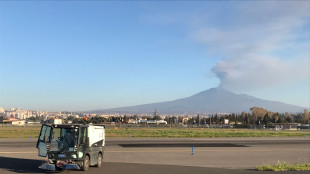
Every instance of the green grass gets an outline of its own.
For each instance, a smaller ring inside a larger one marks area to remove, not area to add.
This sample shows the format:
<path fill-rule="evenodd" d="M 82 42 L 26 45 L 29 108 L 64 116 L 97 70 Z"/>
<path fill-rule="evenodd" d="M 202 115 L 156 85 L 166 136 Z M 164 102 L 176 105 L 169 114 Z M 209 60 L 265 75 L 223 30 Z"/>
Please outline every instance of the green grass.
<path fill-rule="evenodd" d="M 106 129 L 106 136 L 109 137 L 171 137 L 194 138 L 201 138 L 224 137 L 287 137 L 306 136 L 310 136 L 310 131 L 306 132 L 294 131 L 284 131 L 278 132 L 266 130 L 261 130 L 239 129 L 214 129 L 202 128 L 204 129 L 196 128 L 126 128 L 121 128 L 117 129 Z"/>
<path fill-rule="evenodd" d="M 0 138 L 30 138 L 30 135 L 33 138 L 38 138 L 41 127 L 0 127 Z"/>
<path fill-rule="evenodd" d="M 197 128 L 120 128 L 116 129 L 110 128 L 106 128 L 106 136 L 109 137 L 169 137 L 192 138 L 201 138 L 224 137 L 291 137 L 306 136 L 310 136 L 310 131 L 277 131 L 263 130 L 241 129 L 217 129 L 201 128 L 203 129 Z M 28 137 L 36 138 L 39 136 L 39 132 L 41 127 L 0 127 L 0 138 L 30 138 Z"/>
<path fill-rule="evenodd" d="M 291 165 L 286 162 L 282 162 L 278 161 L 278 163 L 274 165 L 267 165 L 259 166 L 258 165 L 257 170 L 262 171 L 305 171 L 310 170 L 310 163 L 304 163 L 300 164 L 296 163 Z"/>

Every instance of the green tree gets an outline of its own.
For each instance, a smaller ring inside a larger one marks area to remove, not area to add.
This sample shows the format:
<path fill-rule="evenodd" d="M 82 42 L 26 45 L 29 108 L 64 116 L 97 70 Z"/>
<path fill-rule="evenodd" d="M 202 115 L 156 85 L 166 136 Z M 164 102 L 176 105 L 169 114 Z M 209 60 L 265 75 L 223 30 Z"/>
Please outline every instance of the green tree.
<path fill-rule="evenodd" d="M 156 120 L 162 120 L 162 118 L 158 115 L 156 115 L 151 119 Z"/>
<path fill-rule="evenodd" d="M 70 116 L 66 119 L 68 120 L 72 120 L 76 117 L 73 116 Z"/>
<path fill-rule="evenodd" d="M 263 124 L 266 125 L 270 122 L 271 119 L 268 114 L 269 113 L 265 114 L 264 118 L 263 119 Z"/>
<path fill-rule="evenodd" d="M 195 123 L 195 119 L 194 118 L 190 118 L 187 123 L 187 124 L 191 125 Z"/>

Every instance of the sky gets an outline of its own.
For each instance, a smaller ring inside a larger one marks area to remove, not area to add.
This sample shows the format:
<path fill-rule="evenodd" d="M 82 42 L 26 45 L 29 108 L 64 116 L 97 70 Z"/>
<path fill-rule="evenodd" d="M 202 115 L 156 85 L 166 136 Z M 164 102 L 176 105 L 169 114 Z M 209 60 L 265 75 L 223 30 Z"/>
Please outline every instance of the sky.
<path fill-rule="evenodd" d="M 190 96 L 210 88 L 220 87 L 239 94 L 248 94 L 259 98 L 292 104 L 309 108 L 310 104 L 310 1 L 158 1 L 36 1 L 0 1 L 0 107 L 52 111 L 83 111 L 168 101 Z"/>

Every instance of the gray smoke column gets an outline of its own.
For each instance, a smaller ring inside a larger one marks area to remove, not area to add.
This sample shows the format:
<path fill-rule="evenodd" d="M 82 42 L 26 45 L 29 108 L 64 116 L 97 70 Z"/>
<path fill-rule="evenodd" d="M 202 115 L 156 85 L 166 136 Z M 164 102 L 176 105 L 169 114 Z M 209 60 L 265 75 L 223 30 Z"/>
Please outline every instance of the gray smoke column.
<path fill-rule="evenodd" d="M 302 59 L 295 61 L 282 60 L 275 58 L 269 58 L 261 57 L 249 56 L 245 58 L 232 59 L 225 61 L 220 61 L 211 69 L 221 81 L 220 87 L 233 91 L 246 90 L 266 88 L 277 85 L 281 85 L 288 82 L 296 82 L 308 77 L 309 64 L 306 59 Z"/>
<path fill-rule="evenodd" d="M 223 58 L 211 70 L 220 80 L 220 87 L 233 91 L 250 90 L 252 89 L 265 88 L 290 82 L 296 82 L 309 78 L 309 55 L 310 35 L 309 31 L 310 7 L 309 2 L 304 1 L 290 2 L 264 2 L 252 2 L 244 3 L 235 10 L 233 16 L 225 16 L 227 21 L 232 21 L 225 27 L 210 26 L 206 25 L 196 30 L 193 36 L 199 41 L 205 43 L 208 49 L 208 53 L 213 56 Z"/>

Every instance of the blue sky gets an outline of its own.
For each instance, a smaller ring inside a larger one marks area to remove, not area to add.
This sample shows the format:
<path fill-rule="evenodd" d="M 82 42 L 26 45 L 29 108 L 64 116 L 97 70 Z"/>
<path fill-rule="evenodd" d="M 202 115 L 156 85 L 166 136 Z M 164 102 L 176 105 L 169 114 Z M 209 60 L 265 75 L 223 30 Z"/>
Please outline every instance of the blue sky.
<path fill-rule="evenodd" d="M 278 101 L 301 106 L 310 107 L 310 55 L 309 51 L 310 41 L 310 1 L 287 2 L 213 1 L 199 1 L 193 2 L 181 1 L 161 2 L 139 1 L 132 2 L 122 1 L 67 1 L 63 2 L 55 1 L 32 1 L 28 2 L 16 1 L 12 2 L 0 1 L 0 107 L 6 108 L 15 107 L 26 109 L 57 111 L 63 110 L 76 111 L 117 107 L 173 100 L 189 96 L 207 89 L 220 86 L 236 93 L 244 93 L 265 99 Z"/>

